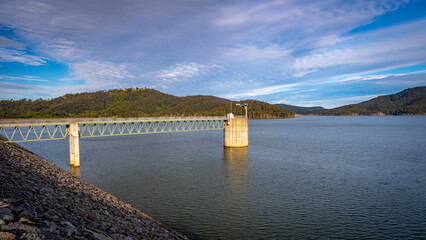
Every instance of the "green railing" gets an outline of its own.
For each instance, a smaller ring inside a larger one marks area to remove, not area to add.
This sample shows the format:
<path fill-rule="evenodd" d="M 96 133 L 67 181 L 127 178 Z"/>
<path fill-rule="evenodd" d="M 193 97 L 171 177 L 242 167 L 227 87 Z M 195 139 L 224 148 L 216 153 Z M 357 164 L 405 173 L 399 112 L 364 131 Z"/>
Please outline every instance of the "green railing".
<path fill-rule="evenodd" d="M 43 124 L 33 124 L 29 125 L 23 124 L 25 125 L 7 126 L 0 126 L 0 135 L 4 136 L 8 140 L 5 142 L 27 142 L 31 141 L 52 140 L 65 139 L 67 136 L 67 130 L 66 125 L 57 124 L 53 125 Z"/>
<path fill-rule="evenodd" d="M 192 131 L 224 129 L 224 120 L 210 119 L 181 119 L 179 120 L 162 120 L 140 121 L 115 122 L 85 123 L 81 123 L 79 133 L 81 138 L 123 135 L 144 134 L 154 133 L 175 132 Z"/>
<path fill-rule="evenodd" d="M 22 142 L 64 139 L 68 136 L 68 127 L 71 122 L 77 122 L 80 128 L 79 135 L 82 138 L 142 134 L 191 131 L 212 130 L 224 129 L 224 125 L 225 117 L 198 117 L 196 118 L 162 118 L 114 119 L 105 118 L 95 119 L 64 119 L 50 120 L 44 123 L 42 119 L 35 119 L 4 120 L 0 120 L 0 135 L 4 136 L 7 140 L 6 142 Z"/>

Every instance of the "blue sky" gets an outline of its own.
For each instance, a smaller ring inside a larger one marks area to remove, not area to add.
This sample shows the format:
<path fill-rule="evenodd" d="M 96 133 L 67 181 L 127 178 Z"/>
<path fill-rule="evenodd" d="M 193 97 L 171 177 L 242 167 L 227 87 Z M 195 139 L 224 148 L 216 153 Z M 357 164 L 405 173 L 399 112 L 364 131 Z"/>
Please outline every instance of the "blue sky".
<path fill-rule="evenodd" d="M 108 1 L 100 0 L 47 1 L 6 0 L 0 2 L 0 99 L 51 98 L 70 93 L 133 87 L 147 87 L 178 96 L 205 94 L 234 99 L 255 99 L 273 103 L 283 103 L 302 106 L 323 106 L 329 108 L 368 100 L 379 95 L 396 93 L 407 88 L 426 85 L 426 0 L 402 1 L 367 0 L 347 1 L 278 1 L 162 0 L 155 1 L 133 0 Z"/>

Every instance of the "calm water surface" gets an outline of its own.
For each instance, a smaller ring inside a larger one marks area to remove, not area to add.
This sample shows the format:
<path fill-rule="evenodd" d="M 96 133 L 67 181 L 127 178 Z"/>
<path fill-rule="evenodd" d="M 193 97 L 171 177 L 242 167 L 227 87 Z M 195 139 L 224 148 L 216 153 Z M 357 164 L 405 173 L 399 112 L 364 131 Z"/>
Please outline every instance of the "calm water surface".
<path fill-rule="evenodd" d="M 223 131 L 188 132 L 80 139 L 81 162 L 80 175 L 86 180 L 140 209 L 156 219 L 193 238 L 206 239 L 315 239 L 358 238 L 390 239 L 426 238 L 426 116 L 400 117 L 308 117 L 293 119 L 249 120 L 249 149 L 223 149 Z M 70 171 L 67 140 L 54 141 L 27 143 L 22 145 L 61 167 Z"/>

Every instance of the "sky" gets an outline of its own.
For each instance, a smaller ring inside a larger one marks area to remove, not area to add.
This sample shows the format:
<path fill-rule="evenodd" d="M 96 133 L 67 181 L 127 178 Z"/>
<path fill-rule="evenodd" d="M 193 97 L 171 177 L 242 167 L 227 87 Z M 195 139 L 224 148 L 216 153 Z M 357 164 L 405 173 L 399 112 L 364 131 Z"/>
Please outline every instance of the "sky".
<path fill-rule="evenodd" d="M 146 87 L 177 96 L 198 95 L 212 95 L 234 100 L 253 99 L 275 104 L 282 103 L 300 106 L 321 106 L 329 108 L 365 101 L 380 95 L 391 94 L 413 87 L 426 85 L 426 0 L 401 1 L 393 0 L 335 0 L 314 1 L 294 0 L 251 1 L 195 0 L 75 0 L 71 1 L 61 0 L 30 1 L 26 0 L 0 0 L 0 99 L 49 99 L 69 93 L 88 92 L 118 88 Z"/>

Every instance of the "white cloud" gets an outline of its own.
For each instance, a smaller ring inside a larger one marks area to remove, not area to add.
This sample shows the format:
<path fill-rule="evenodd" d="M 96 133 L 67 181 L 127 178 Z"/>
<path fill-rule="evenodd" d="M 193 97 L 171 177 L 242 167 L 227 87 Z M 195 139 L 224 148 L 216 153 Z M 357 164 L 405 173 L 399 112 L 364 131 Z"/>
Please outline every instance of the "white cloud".
<path fill-rule="evenodd" d="M 316 71 L 316 69 L 345 64 L 355 63 L 359 61 L 357 55 L 360 54 L 355 52 L 350 49 L 346 49 L 342 50 L 337 49 L 329 52 L 319 53 L 321 54 L 315 54 L 299 58 L 294 62 L 293 67 L 296 70 L 303 70 L 312 69 L 304 72 L 308 72 Z"/>
<path fill-rule="evenodd" d="M 316 70 L 309 70 L 307 71 L 298 72 L 291 75 L 294 77 L 302 77 L 310 73 L 318 71 Z"/>
<path fill-rule="evenodd" d="M 100 87 L 105 88 L 113 86 L 117 86 L 125 81 L 129 81 L 135 78 L 130 72 L 129 69 L 130 66 L 126 64 L 117 64 L 109 62 L 101 62 L 93 60 L 90 60 L 85 62 L 75 63 L 71 65 L 73 74 L 73 77 L 68 79 L 63 79 L 64 81 L 75 80 L 86 80 L 87 84 L 91 85 L 95 85 Z"/>
<path fill-rule="evenodd" d="M 7 38 L 2 36 L 0 36 L 0 47 L 9 48 L 21 49 L 24 48 L 24 44 L 21 43 Z"/>
<path fill-rule="evenodd" d="M 45 97 L 47 96 L 40 92 L 47 92 L 45 86 L 37 85 L 18 84 L 14 83 L 4 82 L 0 82 L 0 99 L 24 98 L 34 98 Z"/>
<path fill-rule="evenodd" d="M 413 75 L 422 74 L 426 73 L 426 70 L 422 70 L 420 71 L 408 72 L 404 73 L 400 73 L 380 74 L 373 74 L 363 75 L 353 76 L 343 77 L 336 80 L 327 81 L 327 83 L 335 82 L 336 83 L 346 82 L 357 81 L 362 81 L 377 80 L 384 79 L 392 77 L 400 77 Z"/>
<path fill-rule="evenodd" d="M 359 102 L 367 101 L 371 99 L 380 96 L 378 95 L 364 95 L 360 96 L 356 96 L 340 98 L 333 98 L 314 100 L 305 100 L 297 101 L 298 106 L 304 106 L 309 107 L 318 106 L 322 106 L 326 108 L 332 108 L 345 105 L 352 104 L 361 103 Z"/>
<path fill-rule="evenodd" d="M 416 22 L 412 22 L 372 32 L 370 32 L 357 36 L 354 42 L 350 42 L 350 46 L 343 48 L 332 49 L 309 55 L 297 58 L 292 67 L 294 70 L 303 72 L 316 70 L 343 65 L 356 65 L 359 67 L 383 68 L 383 66 L 392 67 L 417 64 L 424 62 L 426 54 L 426 43 L 422 40 L 426 38 L 426 20 L 421 20 Z"/>
<path fill-rule="evenodd" d="M 53 86 L 39 85 L 35 84 L 33 85 L 23 84 L 4 82 L 0 82 L 0 99 L 9 99 L 24 98 L 37 99 L 41 97 L 44 98 L 52 98 L 67 94 L 68 93 L 77 93 L 87 91 L 94 91 L 99 90 L 99 86 L 81 85 L 57 85 Z"/>
<path fill-rule="evenodd" d="M 220 18 L 214 19 L 213 23 L 219 26 L 232 26 L 250 23 L 251 22 L 275 22 L 288 16 L 285 11 L 280 13 L 278 9 L 280 9 L 286 5 L 288 5 L 283 2 L 277 1 L 271 1 L 267 2 L 263 2 L 252 6 L 250 5 L 243 5 L 227 7 L 223 9 L 222 15 Z"/>
<path fill-rule="evenodd" d="M 37 66 L 44 65 L 46 62 L 47 58 L 28 54 L 27 52 L 19 50 L 8 49 L 6 48 L 0 48 L 0 62 L 17 62 L 22 63 L 28 65 L 32 65 Z"/>
<path fill-rule="evenodd" d="M 282 58 L 289 57 L 290 51 L 281 47 L 276 44 L 272 44 L 267 46 L 263 47 L 251 45 L 242 45 L 234 47 L 230 47 L 223 50 L 223 54 L 220 58 L 231 59 L 234 61 L 246 61 L 254 63 L 263 61 L 267 61 L 276 60 Z"/>
<path fill-rule="evenodd" d="M 193 62 L 188 62 L 186 63 L 179 63 L 169 67 L 169 68 L 158 71 L 156 71 L 141 75 L 142 78 L 146 78 L 153 79 L 157 84 L 163 88 L 168 88 L 171 86 L 175 86 L 174 84 L 186 83 L 187 84 L 193 84 L 201 82 L 203 80 L 202 77 L 214 75 L 221 71 L 222 67 L 215 64 L 209 65 L 205 65 Z"/>
<path fill-rule="evenodd" d="M 308 42 L 310 42 L 310 46 L 315 49 L 319 49 L 331 46 L 333 46 L 337 44 L 348 40 L 353 39 L 353 37 L 343 37 L 336 33 L 337 34 L 333 34 L 321 36 L 317 38 L 312 39 L 308 39 Z"/>
<path fill-rule="evenodd" d="M 205 65 L 199 64 L 191 62 L 192 63 L 178 64 L 177 64 L 165 70 L 162 70 L 158 72 L 158 77 L 162 79 L 172 79 L 185 78 L 199 76 L 205 74 L 205 70 L 209 68 Z"/>
<path fill-rule="evenodd" d="M 22 80 L 27 81 L 44 82 L 50 82 L 47 80 L 39 78 L 41 77 L 33 76 L 24 76 L 20 77 L 12 76 L 0 75 L 0 79 L 7 80 Z"/>
<path fill-rule="evenodd" d="M 335 24 L 343 24 L 347 23 L 371 21 L 372 17 L 394 10 L 406 4 L 408 1 L 401 1 L 397 0 L 391 1 L 375 1 L 361 0 L 353 2 L 346 2 L 343 4 L 336 0 L 318 2 L 314 1 L 283 1 L 274 0 L 259 2 L 255 1 L 254 4 L 247 2 L 243 2 L 228 6 L 222 9 L 221 13 L 217 18 L 213 20 L 213 23 L 219 26 L 233 26 L 246 25 L 256 23 L 290 23 L 299 22 L 305 25 L 312 25 L 316 27 L 325 25 L 331 22 Z M 345 19 L 345 21 L 335 21 Z M 305 22 L 301 21 L 305 18 Z M 315 22 L 309 20 L 316 20 Z"/>
<path fill-rule="evenodd" d="M 421 71 L 410 74 L 406 74 L 396 75 L 390 76 L 386 78 L 380 79 L 377 81 L 375 83 L 384 87 L 392 86 L 407 87 L 426 86 L 426 75 L 425 71 Z"/>
<path fill-rule="evenodd" d="M 374 21 L 374 18 L 387 12 L 392 11 L 400 7 L 405 5 L 407 1 L 392 0 L 390 1 L 371 1 L 367 0 L 351 1 L 340 1 L 336 0 L 324 1 L 281 1 L 273 0 L 271 1 L 258 1 L 250 2 L 244 1 L 230 4 L 222 8 L 217 15 L 212 21 L 213 25 L 221 31 L 233 31 L 232 36 L 232 40 L 259 42 L 269 42 L 273 40 L 285 41 L 294 47 L 304 49 L 310 49 L 331 46 L 346 39 L 340 35 L 359 26 L 366 25 Z"/>
<path fill-rule="evenodd" d="M 265 95 L 273 93 L 280 92 L 290 91 L 294 89 L 294 87 L 300 85 L 300 83 L 295 83 L 293 84 L 286 84 L 274 86 L 265 87 L 251 90 L 250 91 L 238 93 L 233 95 L 232 97 L 236 98 L 241 98 L 252 97 L 256 96 Z M 232 96 L 226 96 L 226 97 L 230 97 Z"/>
<path fill-rule="evenodd" d="M 84 50 L 77 48 L 75 42 L 68 40 L 60 38 L 54 38 L 56 39 L 51 39 L 47 41 L 43 41 L 40 46 L 42 48 L 39 50 L 55 58 L 56 59 L 63 61 L 80 61 L 84 58 L 86 54 L 83 52 Z"/>

